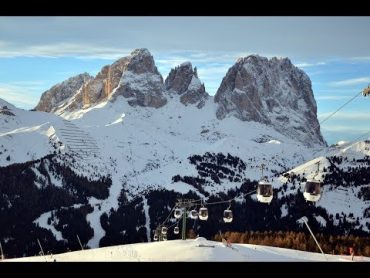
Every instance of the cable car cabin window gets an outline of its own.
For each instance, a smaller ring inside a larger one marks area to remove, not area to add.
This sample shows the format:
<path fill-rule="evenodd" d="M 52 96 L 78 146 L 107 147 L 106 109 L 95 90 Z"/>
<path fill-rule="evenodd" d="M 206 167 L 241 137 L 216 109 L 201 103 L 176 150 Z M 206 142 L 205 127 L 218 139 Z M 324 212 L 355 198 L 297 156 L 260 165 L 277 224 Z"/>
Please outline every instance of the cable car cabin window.
<path fill-rule="evenodd" d="M 308 181 L 307 183 L 306 181 L 306 189 L 305 191 L 313 195 L 317 195 L 320 194 L 320 183 L 318 182 L 312 182 Z"/>
<path fill-rule="evenodd" d="M 259 184 L 258 187 L 258 192 L 257 192 L 258 194 L 263 196 L 266 197 L 271 196 L 273 193 L 272 189 L 272 185 L 270 184 Z"/>

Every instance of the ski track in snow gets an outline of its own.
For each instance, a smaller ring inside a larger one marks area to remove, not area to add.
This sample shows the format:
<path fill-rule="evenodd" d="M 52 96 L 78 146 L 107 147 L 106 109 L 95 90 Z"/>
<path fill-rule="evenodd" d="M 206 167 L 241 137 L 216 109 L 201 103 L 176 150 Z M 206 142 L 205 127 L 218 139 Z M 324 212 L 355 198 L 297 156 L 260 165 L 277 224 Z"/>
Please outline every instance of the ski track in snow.
<path fill-rule="evenodd" d="M 143 206 L 144 212 L 146 221 L 145 226 L 146 227 L 147 239 L 148 242 L 151 242 L 151 235 L 150 222 L 149 211 L 149 207 L 147 203 L 147 199 L 145 198 L 144 197 Z"/>
<path fill-rule="evenodd" d="M 51 231 L 56 239 L 56 240 L 60 241 L 64 240 L 64 239 L 60 231 L 57 231 L 53 225 L 56 224 L 56 220 L 52 221 L 50 225 L 47 222 L 48 218 L 52 217 L 51 216 L 51 211 L 41 214 L 41 216 L 34 221 L 34 223 L 39 225 L 42 228 L 44 228 Z"/>

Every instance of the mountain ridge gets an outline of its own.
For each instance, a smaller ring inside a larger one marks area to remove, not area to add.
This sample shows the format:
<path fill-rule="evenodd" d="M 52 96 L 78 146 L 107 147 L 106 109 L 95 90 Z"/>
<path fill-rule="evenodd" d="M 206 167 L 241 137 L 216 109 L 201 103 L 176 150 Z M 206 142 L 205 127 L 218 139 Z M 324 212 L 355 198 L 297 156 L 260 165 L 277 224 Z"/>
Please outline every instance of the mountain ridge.
<path fill-rule="evenodd" d="M 74 111 L 95 106 L 107 101 L 114 102 L 118 96 L 123 96 L 131 106 L 161 108 L 173 99 L 173 95 L 180 95 L 180 101 L 184 106 L 193 105 L 200 109 L 204 106 L 206 101 L 213 98 L 216 108 L 217 119 L 222 120 L 226 117 L 233 116 L 243 121 L 256 121 L 273 127 L 278 131 L 290 137 L 312 146 L 313 144 L 326 145 L 320 131 L 320 126 L 317 119 L 317 109 L 309 77 L 301 70 L 294 66 L 288 58 L 275 58 L 269 59 L 256 55 L 238 58 L 236 62 L 227 72 L 215 96 L 211 97 L 206 91 L 204 85 L 198 77 L 197 68 L 192 66 L 191 62 L 185 62 L 170 71 L 165 81 L 155 65 L 155 61 L 148 49 L 136 49 L 128 56 L 119 59 L 111 65 L 104 66 L 95 78 L 89 78 L 73 95 L 69 97 L 64 105 L 59 104 L 59 108 L 49 108 L 52 104 L 46 105 L 50 99 L 52 103 L 58 102 L 50 98 L 51 93 L 45 94 L 41 97 L 37 110 L 48 112 L 52 111 L 60 115 L 67 111 Z M 48 90 L 58 96 L 58 90 Z M 67 88 L 68 92 L 74 90 Z"/>

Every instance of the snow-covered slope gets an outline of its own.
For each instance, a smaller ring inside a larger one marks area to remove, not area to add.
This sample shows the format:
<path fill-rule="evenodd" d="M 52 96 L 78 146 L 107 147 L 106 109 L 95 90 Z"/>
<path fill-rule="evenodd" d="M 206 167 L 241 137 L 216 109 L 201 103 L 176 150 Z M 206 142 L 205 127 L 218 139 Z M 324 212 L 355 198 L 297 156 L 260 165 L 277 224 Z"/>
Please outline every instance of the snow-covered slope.
<path fill-rule="evenodd" d="M 198 238 L 194 240 L 177 240 L 148 243 L 131 244 L 79 251 L 53 255 L 43 256 L 27 257 L 15 259 L 4 260 L 4 262 L 55 262 L 88 261 L 131 261 L 135 262 L 139 261 L 150 262 L 190 262 L 200 262 L 233 261 L 256 262 L 264 261 L 267 262 L 288 262 L 311 261 L 327 261 L 348 262 L 352 261 L 350 256 L 338 255 L 324 255 L 320 253 L 314 253 L 282 248 L 247 244 L 233 244 L 232 247 L 227 247 L 220 242 L 210 241 L 203 238 Z M 358 262 L 370 262 L 370 258 L 354 256 L 353 261 Z"/>
<path fill-rule="evenodd" d="M 185 183 L 174 183 L 172 177 L 178 174 L 191 176 L 198 174 L 187 158 L 195 154 L 203 154 L 207 152 L 222 152 L 241 157 L 246 161 L 253 160 L 248 166 L 248 170 L 244 177 L 252 180 L 259 179 L 261 174 L 258 166 L 264 162 L 267 166 L 267 174 L 270 175 L 274 172 L 281 172 L 311 158 L 311 150 L 304 146 L 280 134 L 273 129 L 255 122 L 247 123 L 231 117 L 220 122 L 215 116 L 215 107 L 212 98 L 207 101 L 202 109 L 192 106 L 185 107 L 181 102 L 179 96 L 174 95 L 167 105 L 159 109 L 130 106 L 121 96 L 114 103 L 106 102 L 92 108 L 75 112 L 66 112 L 61 116 L 87 131 L 93 137 L 100 149 L 104 161 L 111 166 L 111 173 L 113 184 L 110 190 L 110 197 L 103 202 L 100 210 L 96 209 L 88 216 L 91 223 L 95 223 L 95 230 L 101 231 L 96 233 L 90 243 L 92 247 L 96 247 L 104 232 L 99 226 L 99 219 L 102 214 L 118 207 L 118 197 L 121 190 L 125 189 L 129 199 L 151 189 L 163 189 L 186 193 L 195 188 Z M 217 187 L 209 186 L 204 189 L 210 193 L 223 192 L 242 186 L 240 182 L 226 181 Z M 98 206 L 93 199 L 91 205 Z M 274 144 L 277 140 L 281 144 Z M 198 193 L 201 197 L 205 195 Z"/>
<path fill-rule="evenodd" d="M 172 96 L 171 101 L 165 106 L 160 109 L 137 107 L 132 107 L 121 97 L 115 103 L 106 102 L 88 110 L 73 112 L 65 112 L 62 116 L 81 128 L 85 129 L 96 141 L 106 161 L 114 161 L 114 169 L 124 169 L 128 172 L 135 171 L 135 180 L 126 175 L 129 182 L 136 183 L 136 179 L 143 184 L 155 184 L 165 187 L 171 187 L 171 177 L 178 172 L 181 166 L 181 174 L 195 174 L 194 169 L 187 161 L 189 156 L 209 152 L 222 152 L 241 157 L 246 161 L 251 158 L 253 162 L 246 176 L 250 179 L 258 179 L 260 175 L 259 165 L 263 162 L 268 166 L 267 174 L 271 175 L 274 170 L 279 172 L 292 167 L 310 158 L 312 150 L 280 134 L 273 129 L 261 124 L 253 122 L 242 122 L 234 118 L 229 118 L 222 121 L 217 120 L 214 114 L 215 106 L 212 99 L 208 100 L 202 110 L 192 106 L 184 107 L 177 96 Z M 129 188 L 130 192 L 135 193 L 134 188 Z"/>
<path fill-rule="evenodd" d="M 271 180 L 278 193 L 274 202 L 280 206 L 283 218 L 291 219 L 294 202 L 289 202 L 287 196 L 301 196 L 302 187 L 290 183 L 284 192 L 285 177 L 276 178 L 279 174 L 291 169 L 297 173 L 305 166 L 306 178 L 314 174 L 316 160 L 311 161 L 316 156 L 320 156 L 323 161 L 320 167 L 328 167 L 325 156 L 334 150 L 316 149 L 310 148 L 279 133 L 273 128 L 257 122 L 245 122 L 233 117 L 228 117 L 221 121 L 216 118 L 216 106 L 212 97 L 208 98 L 201 109 L 193 105 L 184 106 L 179 95 L 170 95 L 168 103 L 159 109 L 130 105 L 124 97 L 118 96 L 115 102 L 106 101 L 92 107 L 75 111 L 64 111 L 60 117 L 42 112 L 33 112 L 12 108 L 15 115 L 6 126 L 8 129 L 0 134 L 1 143 L 12 156 L 9 162 L 4 155 L 0 156 L 3 166 L 31 160 L 26 150 L 39 150 L 33 157 L 37 158 L 50 153 L 57 152 L 72 154 L 75 164 L 70 164 L 74 172 L 92 179 L 95 172 L 111 177 L 112 182 L 107 199 L 87 198 L 92 210 L 86 214 L 86 219 L 95 233 L 86 244 L 91 247 L 98 247 L 101 241 L 107 234 L 107 230 L 102 225 L 101 217 L 112 215 L 112 211 L 118 211 L 121 206 L 119 199 L 124 195 L 128 202 L 132 202 L 154 190 L 171 190 L 183 194 L 194 192 L 203 199 L 210 195 L 227 194 L 231 190 L 242 191 L 243 182 L 248 180 L 253 181 L 261 178 L 260 166 L 263 162 L 266 166 L 264 174 Z M 363 215 L 369 203 L 355 196 L 362 186 L 349 189 L 355 191 L 349 200 L 344 192 L 331 197 L 329 187 L 324 188 L 323 198 L 317 204 L 328 212 L 327 216 L 315 212 L 311 214 L 321 223 L 328 220 L 329 215 L 352 212 L 354 217 L 359 217 L 358 229 L 362 223 L 363 231 L 368 231 L 366 224 L 368 218 Z M 201 186 L 195 186 L 185 177 L 200 178 L 200 164 L 215 163 L 213 156 L 220 153 L 241 159 L 239 164 L 230 168 L 235 174 L 217 181 L 211 176 L 205 176 Z M 148 227 L 153 228 L 155 224 L 149 203 L 142 209 L 143 223 L 136 223 L 136 229 L 146 227 L 146 240 L 150 241 Z M 351 147 L 347 146 L 332 153 L 367 154 L 365 143 L 357 143 Z M 55 234 L 55 239 L 62 239 L 53 225 L 59 221 L 51 221 L 50 225 L 43 225 L 46 229 Z M 195 155 L 202 156 L 203 162 L 188 159 Z M 306 161 L 310 161 L 299 168 L 293 169 Z M 55 140 L 59 144 L 49 144 L 50 140 Z M 60 181 L 56 178 L 55 184 L 59 184 L 63 179 L 59 177 Z M 350 202 L 351 206 L 342 207 L 346 202 Z M 340 199 L 336 205 L 331 203 Z M 94 169 L 90 173 L 85 169 Z M 253 194 L 250 199 L 256 200 Z M 35 145 L 30 148 L 29 143 Z M 340 225 L 339 221 L 334 224 Z"/>
<path fill-rule="evenodd" d="M 37 159 L 55 151 L 57 145 L 60 150 L 64 151 L 64 146 L 59 144 L 60 140 L 58 132 L 55 130 L 60 130 L 63 126 L 63 122 L 61 118 L 49 113 L 33 111 L 27 111 L 19 109 L 8 103 L 0 99 L 0 107 L 7 106 L 12 114 L 0 114 L 0 166 L 4 166 L 15 163 L 19 163 Z"/>
<path fill-rule="evenodd" d="M 99 149 L 95 142 L 84 129 L 77 126 L 67 120 L 50 113 L 35 111 L 28 111 L 14 107 L 14 106 L 0 99 L 0 107 L 9 107 L 5 110 L 12 113 L 10 114 L 0 113 L 0 166 L 4 166 L 16 163 L 21 163 L 33 160 L 36 160 L 49 154 L 58 153 L 70 153 L 87 158 L 93 157 L 97 158 L 99 154 Z"/>
<path fill-rule="evenodd" d="M 224 152 L 242 158 L 247 163 L 247 171 L 241 174 L 243 178 L 255 180 L 260 178 L 259 164 L 265 163 L 267 167 L 266 175 L 270 176 L 277 172 L 282 172 L 304 161 L 312 158 L 311 149 L 280 134 L 272 128 L 256 122 L 243 122 L 235 118 L 229 118 L 219 121 L 215 115 L 216 106 L 211 98 L 206 101 L 202 109 L 192 106 L 185 106 L 181 103 L 180 96 L 172 95 L 168 104 L 160 109 L 148 107 L 132 107 L 122 96 L 118 96 L 116 102 L 104 102 L 88 109 L 64 112 L 61 117 L 41 112 L 33 112 L 14 109 L 16 115 L 0 134 L 1 143 L 7 151 L 0 158 L 3 166 L 35 159 L 54 152 L 71 153 L 82 168 L 75 167 L 74 172 L 87 176 L 92 175 L 84 170 L 87 164 L 97 172 L 106 173 L 113 179 L 109 192 L 109 197 L 105 200 L 90 199 L 89 203 L 95 210 L 87 215 L 87 219 L 94 230 L 94 236 L 89 242 L 89 246 L 98 248 L 100 239 L 105 235 L 100 219 L 103 214 L 118 209 L 118 199 L 123 190 L 129 200 L 152 189 L 164 189 L 184 193 L 195 191 L 201 198 L 205 196 L 189 184 L 182 182 L 174 182 L 173 177 L 179 174 L 186 176 L 199 175 L 188 159 L 191 155 Z M 241 182 L 225 180 L 215 187 L 211 179 L 207 178 L 209 185 L 204 187 L 205 192 L 212 193 L 225 192 L 231 189 L 240 188 Z M 51 143 L 58 142 L 54 148 Z M 10 160 L 5 159 L 10 154 Z"/>

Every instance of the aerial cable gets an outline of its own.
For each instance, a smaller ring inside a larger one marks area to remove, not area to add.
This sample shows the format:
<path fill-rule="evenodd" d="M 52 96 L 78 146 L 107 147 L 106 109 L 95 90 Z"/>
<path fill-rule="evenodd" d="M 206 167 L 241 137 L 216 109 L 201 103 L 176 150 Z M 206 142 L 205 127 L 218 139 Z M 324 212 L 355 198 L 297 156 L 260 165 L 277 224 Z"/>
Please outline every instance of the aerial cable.
<path fill-rule="evenodd" d="M 176 206 L 174 206 L 171 210 L 167 217 L 162 223 L 161 225 L 164 225 L 169 219 Z"/>
<path fill-rule="evenodd" d="M 350 99 L 345 103 L 342 105 L 340 107 L 325 118 L 319 122 L 319 126 L 321 127 L 321 123 L 322 124 L 328 120 L 338 112 L 355 99 L 359 96 L 362 95 L 364 95 L 363 91 L 361 91 L 357 93 Z M 368 134 L 370 134 L 370 131 L 369 131 L 364 134 L 360 136 L 354 140 L 352 141 L 356 141 L 360 139 Z M 303 171 L 310 166 L 313 166 L 311 165 L 312 164 L 308 165 L 302 169 L 301 168 L 301 172 Z M 290 171 L 286 172 L 289 173 Z"/>
<path fill-rule="evenodd" d="M 357 141 L 362 138 L 368 135 L 370 135 L 370 131 L 368 131 L 365 133 L 353 140 L 354 142 Z"/>
<path fill-rule="evenodd" d="M 173 227 L 174 226 L 179 224 L 179 220 L 176 221 L 176 222 L 171 225 L 167 227 L 169 229 Z"/>
<path fill-rule="evenodd" d="M 319 122 L 320 125 L 329 119 L 333 116 L 348 104 L 354 100 L 356 98 L 362 94 L 362 92 L 360 92 L 358 93 L 345 103 L 336 110 L 333 112 L 328 116 Z"/>

